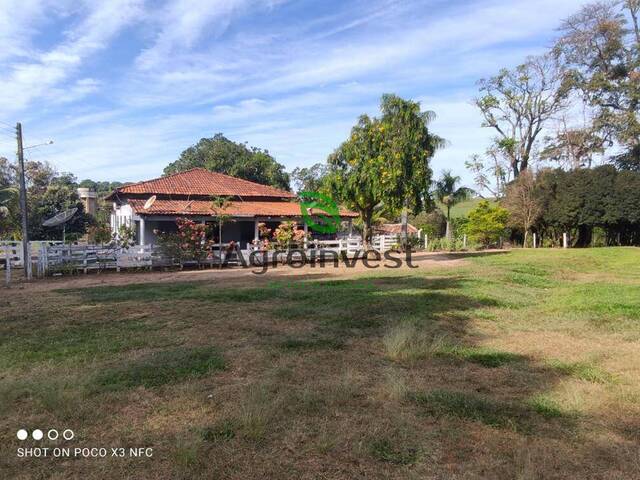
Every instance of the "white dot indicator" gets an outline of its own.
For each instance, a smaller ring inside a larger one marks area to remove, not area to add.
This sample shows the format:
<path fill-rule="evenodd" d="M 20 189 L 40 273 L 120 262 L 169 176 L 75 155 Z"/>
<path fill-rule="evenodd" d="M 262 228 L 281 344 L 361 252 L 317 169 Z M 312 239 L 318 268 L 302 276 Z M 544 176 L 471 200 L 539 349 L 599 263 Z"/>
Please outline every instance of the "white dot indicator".
<path fill-rule="evenodd" d="M 32 436 L 34 440 L 40 440 L 42 439 L 44 434 L 43 434 L 42 430 L 38 429 L 36 429 L 32 432 Z"/>
<path fill-rule="evenodd" d="M 28 436 L 28 432 L 24 429 L 21 429 L 17 431 L 17 438 L 20 440 L 26 440 Z"/>
<path fill-rule="evenodd" d="M 50 429 L 47 433 L 47 436 L 49 440 L 54 440 L 58 439 L 59 435 L 58 431 L 54 429 Z"/>
<path fill-rule="evenodd" d="M 73 431 L 70 429 L 66 429 L 65 431 L 64 429 L 63 435 L 62 433 L 64 439 L 67 440 L 72 440 L 74 437 L 75 436 Z"/>

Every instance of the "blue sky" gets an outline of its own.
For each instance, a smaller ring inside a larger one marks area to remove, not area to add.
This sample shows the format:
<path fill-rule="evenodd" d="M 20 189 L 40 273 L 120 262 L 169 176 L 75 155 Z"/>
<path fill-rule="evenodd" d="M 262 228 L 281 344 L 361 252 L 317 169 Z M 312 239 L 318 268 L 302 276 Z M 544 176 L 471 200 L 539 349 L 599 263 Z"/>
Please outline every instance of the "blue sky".
<path fill-rule="evenodd" d="M 135 0 L 0 0 L 0 156 L 15 158 L 15 146 L 5 125 L 22 121 L 27 146 L 53 139 L 55 144 L 29 150 L 30 158 L 50 162 L 62 171 L 70 171 L 80 179 L 133 181 L 159 176 L 166 165 L 177 158 L 182 150 L 200 139 L 220 131 L 233 140 L 268 149 L 288 170 L 322 161 L 347 135 L 360 113 L 377 114 L 380 94 L 389 92 L 417 100 L 438 115 L 431 128 L 450 142 L 432 161 L 435 172 L 450 168 L 471 183 L 463 164 L 471 154 L 483 152 L 493 133 L 480 127 L 480 117 L 470 102 L 476 93 L 475 82 L 550 46 L 560 21 L 587 2 L 580 0 L 395 1 L 389 0 L 171 0 L 167 1 Z"/>

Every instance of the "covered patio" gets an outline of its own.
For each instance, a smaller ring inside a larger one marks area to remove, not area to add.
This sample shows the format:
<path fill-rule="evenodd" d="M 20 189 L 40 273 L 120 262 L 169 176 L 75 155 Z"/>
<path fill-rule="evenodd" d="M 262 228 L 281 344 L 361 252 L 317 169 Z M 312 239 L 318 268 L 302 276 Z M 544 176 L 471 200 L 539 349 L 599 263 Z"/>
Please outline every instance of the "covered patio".
<path fill-rule="evenodd" d="M 236 242 L 242 250 L 248 249 L 250 245 L 260 239 L 259 225 L 264 224 L 272 230 L 284 222 L 294 222 L 310 238 L 328 239 L 326 235 L 315 236 L 303 221 L 299 203 L 290 202 L 243 202 L 239 201 L 229 202 L 227 207 L 219 212 L 214 208 L 211 201 L 195 200 L 187 201 L 157 200 L 145 209 L 145 200 L 131 199 L 128 203 L 132 210 L 131 222 L 136 231 L 137 244 L 142 245 L 155 245 L 159 231 L 168 233 L 177 231 L 176 220 L 180 218 L 188 218 L 193 221 L 214 226 L 218 225 L 218 213 L 227 217 L 222 226 L 222 243 Z M 353 234 L 353 220 L 358 214 L 341 209 L 342 230 L 337 235 L 349 236 Z M 320 213 L 312 211 L 308 214 Z"/>

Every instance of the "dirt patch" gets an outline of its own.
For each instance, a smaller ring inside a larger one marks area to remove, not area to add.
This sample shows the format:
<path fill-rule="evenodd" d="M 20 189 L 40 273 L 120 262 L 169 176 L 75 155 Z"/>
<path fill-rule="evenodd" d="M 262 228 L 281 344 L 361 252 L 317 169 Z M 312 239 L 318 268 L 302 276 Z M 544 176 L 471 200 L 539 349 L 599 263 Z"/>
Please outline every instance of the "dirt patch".
<path fill-rule="evenodd" d="M 253 273 L 261 271 L 258 267 L 254 268 L 231 267 L 220 270 L 214 269 L 171 271 L 116 272 L 92 273 L 69 277 L 57 277 L 34 281 L 30 283 L 16 283 L 11 288 L 33 291 L 45 291 L 55 289 L 123 285 L 145 283 L 165 283 L 199 281 L 220 281 L 226 286 L 235 285 L 247 285 L 248 281 L 258 283 L 284 277 L 294 276 L 320 279 L 342 277 L 347 278 L 369 272 L 394 271 L 408 271 L 420 269 L 450 268 L 459 267 L 465 264 L 464 254 L 422 253 L 413 255 L 412 263 L 417 269 L 412 269 L 403 262 L 401 267 L 392 269 L 384 267 L 384 261 L 370 263 L 374 265 L 379 264 L 379 268 L 367 268 L 360 259 L 351 266 L 347 266 L 343 263 L 335 267 L 328 261 L 325 267 L 306 265 L 299 268 L 283 265 L 268 269 L 265 274 Z"/>

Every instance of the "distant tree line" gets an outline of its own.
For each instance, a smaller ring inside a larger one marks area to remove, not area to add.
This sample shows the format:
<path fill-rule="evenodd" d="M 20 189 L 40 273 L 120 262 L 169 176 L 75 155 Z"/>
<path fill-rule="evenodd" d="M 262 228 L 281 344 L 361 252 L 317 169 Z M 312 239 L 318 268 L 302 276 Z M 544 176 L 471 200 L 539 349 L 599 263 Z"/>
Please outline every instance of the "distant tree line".
<path fill-rule="evenodd" d="M 80 238 L 88 231 L 94 231 L 100 228 L 104 229 L 109 225 L 110 205 L 100 200 L 105 195 L 123 184 L 119 182 L 97 182 L 90 180 L 78 181 L 72 174 L 58 171 L 48 163 L 36 161 L 25 161 L 25 175 L 27 191 L 28 234 L 31 240 L 60 240 L 62 236 L 61 227 L 44 227 L 41 223 L 56 214 L 68 209 L 77 208 L 77 213 L 66 225 L 67 238 L 71 240 Z M 0 240 L 19 240 L 22 236 L 20 219 L 18 171 L 15 164 L 10 162 L 5 158 L 0 158 Z M 95 216 L 86 213 L 77 193 L 77 187 L 90 188 L 98 193 L 98 209 Z"/>
<path fill-rule="evenodd" d="M 563 232 L 569 233 L 572 246 L 581 247 L 591 246 L 596 241 L 601 245 L 611 246 L 615 245 L 640 246 L 640 172 L 618 170 L 613 165 L 604 165 L 589 169 L 564 170 L 559 168 L 542 170 L 536 175 L 523 175 L 509 186 L 503 203 L 511 215 L 512 228 L 524 234 L 525 245 L 529 233 L 537 232 L 539 239 L 550 245 L 561 245 Z"/>
<path fill-rule="evenodd" d="M 472 173 L 478 192 L 497 198 L 508 211 L 514 240 L 530 245 L 532 232 L 551 244 L 560 244 L 563 232 L 569 232 L 574 246 L 603 245 L 638 245 L 640 150 L 640 30 L 639 22 L 640 4 L 637 0 L 610 0 L 587 4 L 560 24 L 558 38 L 546 54 L 529 58 L 514 68 L 500 70 L 497 75 L 479 81 L 479 95 L 474 101 L 483 118 L 483 126 L 493 130 L 496 135 L 483 155 L 473 155 L 466 165 Z"/>

